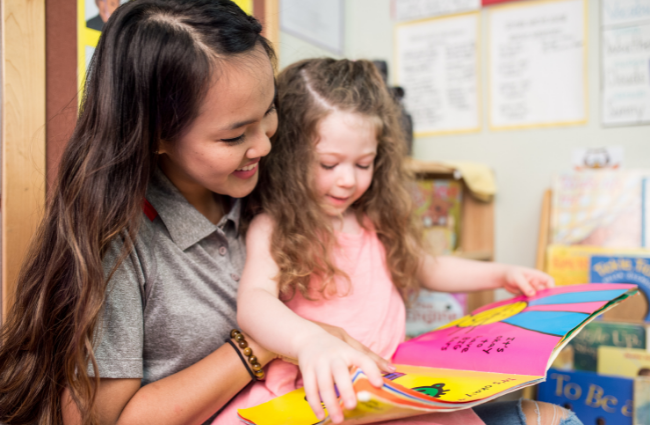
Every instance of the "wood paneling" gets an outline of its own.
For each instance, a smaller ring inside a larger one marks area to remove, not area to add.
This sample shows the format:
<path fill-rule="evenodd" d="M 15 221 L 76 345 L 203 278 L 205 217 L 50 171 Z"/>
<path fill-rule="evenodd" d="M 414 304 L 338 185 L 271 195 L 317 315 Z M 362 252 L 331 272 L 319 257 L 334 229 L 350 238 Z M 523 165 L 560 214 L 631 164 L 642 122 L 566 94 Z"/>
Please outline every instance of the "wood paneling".
<path fill-rule="evenodd" d="M 41 0 L 2 0 L 3 71 L 2 108 L 2 188 L 1 199 L 2 221 L 2 294 L 3 319 L 12 303 L 16 279 L 32 237 L 42 217 L 45 198 L 45 2 Z"/>

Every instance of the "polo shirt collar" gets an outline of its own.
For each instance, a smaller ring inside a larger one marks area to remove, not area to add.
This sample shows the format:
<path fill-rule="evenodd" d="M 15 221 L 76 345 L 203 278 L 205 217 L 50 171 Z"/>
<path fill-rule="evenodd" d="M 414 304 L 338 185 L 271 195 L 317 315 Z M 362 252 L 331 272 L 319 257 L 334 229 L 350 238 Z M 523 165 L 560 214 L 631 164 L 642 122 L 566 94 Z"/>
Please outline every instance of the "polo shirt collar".
<path fill-rule="evenodd" d="M 216 231 L 221 230 L 223 233 L 228 222 L 232 222 L 237 233 L 239 229 L 241 203 L 240 199 L 235 199 L 228 213 L 215 225 L 192 206 L 157 166 L 147 189 L 147 198 L 158 214 L 169 232 L 172 239 L 183 251 L 195 244 Z"/>

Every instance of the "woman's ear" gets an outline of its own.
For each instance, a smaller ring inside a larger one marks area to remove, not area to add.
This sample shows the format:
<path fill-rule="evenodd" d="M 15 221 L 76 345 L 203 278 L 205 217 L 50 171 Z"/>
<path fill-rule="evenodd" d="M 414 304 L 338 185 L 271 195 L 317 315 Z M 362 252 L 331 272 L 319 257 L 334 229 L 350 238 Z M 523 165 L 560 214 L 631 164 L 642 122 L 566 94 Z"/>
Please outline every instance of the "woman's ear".
<path fill-rule="evenodd" d="M 158 143 L 157 149 L 154 152 L 154 153 L 159 155 L 168 153 L 168 142 L 164 140 L 160 140 Z"/>

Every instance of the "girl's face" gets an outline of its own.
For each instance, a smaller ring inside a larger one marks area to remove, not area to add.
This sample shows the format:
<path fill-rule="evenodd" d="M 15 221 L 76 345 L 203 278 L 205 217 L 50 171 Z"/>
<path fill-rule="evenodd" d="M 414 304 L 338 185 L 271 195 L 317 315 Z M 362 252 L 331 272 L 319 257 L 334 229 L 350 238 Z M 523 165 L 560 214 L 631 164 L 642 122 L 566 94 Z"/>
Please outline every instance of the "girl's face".
<path fill-rule="evenodd" d="M 377 151 L 376 120 L 370 117 L 350 112 L 343 112 L 334 110 L 319 123 L 316 150 L 316 161 L 315 182 L 317 194 L 328 215 L 337 216 L 342 214 L 357 200 L 364 194 L 371 184 L 374 168 L 374 161 Z"/>
<path fill-rule="evenodd" d="M 273 106 L 275 91 L 273 70 L 269 58 L 260 46 L 251 53 L 245 54 L 233 60 L 225 60 L 220 63 L 216 80 L 209 89 L 194 121 L 177 141 L 160 141 L 161 166 L 166 175 L 186 197 L 200 196 L 207 191 L 238 198 L 248 195 L 255 187 L 258 177 L 258 165 L 260 158 L 268 154 L 271 147 L 269 139 L 277 130 L 277 115 Z"/>

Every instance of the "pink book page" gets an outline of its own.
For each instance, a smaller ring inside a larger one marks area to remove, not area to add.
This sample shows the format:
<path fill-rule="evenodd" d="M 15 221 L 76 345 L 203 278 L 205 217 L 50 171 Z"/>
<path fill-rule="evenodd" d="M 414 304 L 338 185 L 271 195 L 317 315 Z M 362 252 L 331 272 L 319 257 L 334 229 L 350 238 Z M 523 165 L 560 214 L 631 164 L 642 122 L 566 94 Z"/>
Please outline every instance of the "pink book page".
<path fill-rule="evenodd" d="M 587 284 L 561 287 L 541 291 L 532 297 L 519 296 L 507 301 L 498 302 L 477 310 L 471 314 L 434 331 L 401 344 L 392 359 L 395 364 L 513 374 L 545 376 L 548 360 L 555 347 L 565 335 L 580 325 L 610 301 L 623 295 L 637 286 L 620 284 Z"/>

